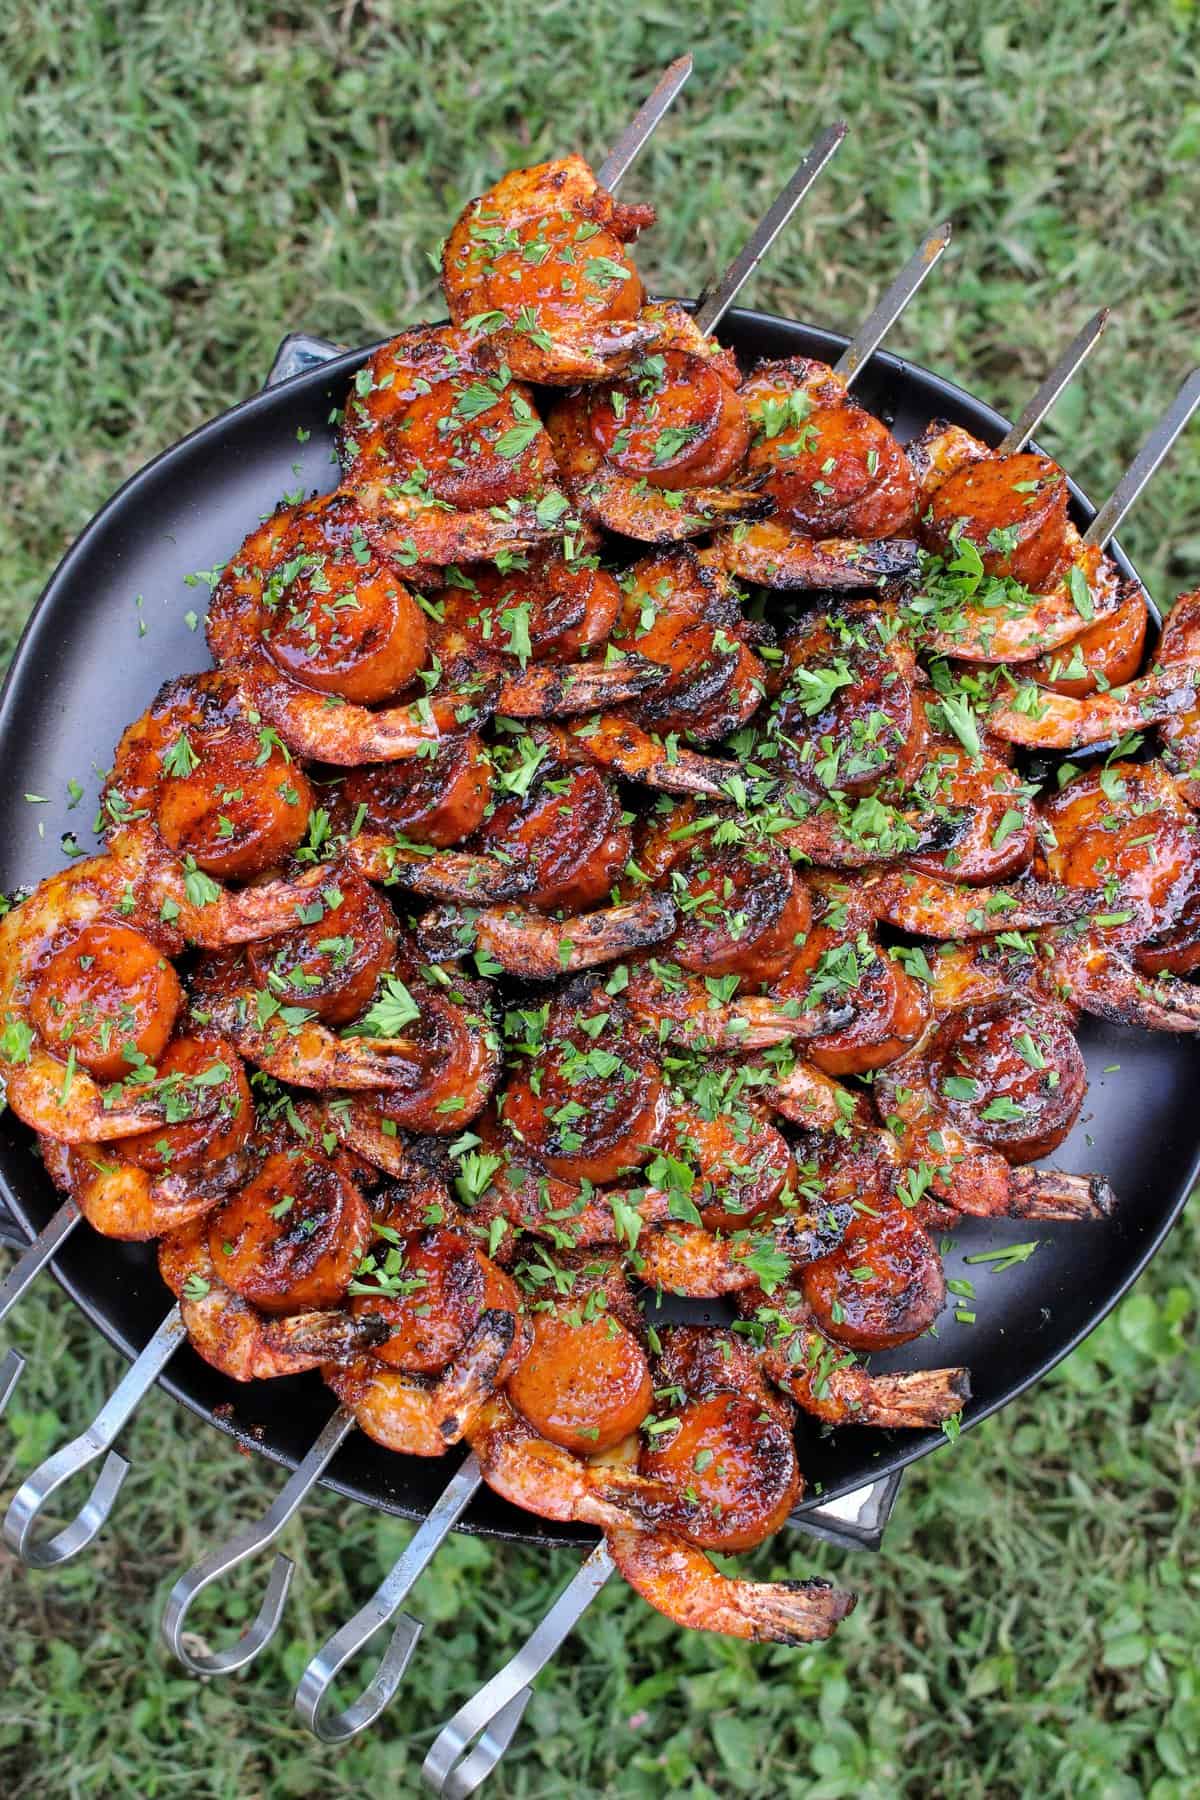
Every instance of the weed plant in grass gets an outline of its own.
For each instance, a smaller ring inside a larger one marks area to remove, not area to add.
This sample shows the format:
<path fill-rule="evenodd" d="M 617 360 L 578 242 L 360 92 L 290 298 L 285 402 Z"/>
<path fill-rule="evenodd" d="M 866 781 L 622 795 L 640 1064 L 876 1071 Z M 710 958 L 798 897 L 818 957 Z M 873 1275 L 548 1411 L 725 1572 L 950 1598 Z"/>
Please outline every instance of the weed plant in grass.
<path fill-rule="evenodd" d="M 740 8 L 697 0 L 685 18 L 664 5 L 358 0 L 10 0 L 0 19 L 0 353 L 0 638 L 10 646 L 52 565 L 94 510 L 146 458 L 257 385 L 283 330 L 300 325 L 355 343 L 442 311 L 433 264 L 457 208 L 505 168 L 574 147 L 599 155 L 667 60 L 691 47 L 697 73 L 627 184 L 664 211 L 638 258 L 658 291 L 690 294 L 730 254 L 821 124 L 844 115 L 853 129 L 841 155 L 745 295 L 749 303 L 849 329 L 933 220 L 955 219 L 956 246 L 895 334 L 896 347 L 1014 413 L 1081 319 L 1105 301 L 1118 309 L 1104 346 L 1059 406 L 1043 439 L 1094 495 L 1103 493 L 1200 351 L 1200 93 L 1195 0 L 1017 5 L 1011 0 L 754 0 Z M 795 1652 L 678 1633 L 615 1582 L 539 1686 L 524 1729 L 490 1791 L 500 1797 L 796 1796 L 796 1800 L 1192 1800 L 1200 1762 L 1198 1245 L 1189 1221 L 1111 1321 L 1034 1394 L 910 1472 L 882 1554 L 850 1558 L 786 1534 L 748 1560 L 758 1575 L 821 1570 L 860 1588 L 861 1605 L 828 1648 Z M 574 1559 L 454 1538 L 415 1597 L 430 1627 L 398 1703 L 374 1733 L 339 1752 L 316 1748 L 287 1710 L 291 1687 L 315 1645 L 389 1566 L 410 1528 L 319 1495 L 283 1541 L 300 1568 L 286 1633 L 246 1677 L 197 1687 L 158 1648 L 155 1625 L 175 1573 L 278 1490 L 278 1479 L 156 1394 L 129 1432 L 133 1466 L 111 1530 L 81 1562 L 40 1578 L 0 1561 L 0 1793 L 8 1800 L 246 1800 L 418 1793 L 418 1768 L 438 1722 L 515 1646 L 568 1575 Z M 11 1335 L 32 1358 L 0 1450 L 8 1487 L 90 1413 L 115 1375 L 115 1360 L 48 1284 L 24 1306 Z M 1200 579 L 1200 433 L 1194 428 L 1122 536 L 1162 600 Z M 237 1590 L 247 1617 L 259 1595 L 250 1576 Z"/>

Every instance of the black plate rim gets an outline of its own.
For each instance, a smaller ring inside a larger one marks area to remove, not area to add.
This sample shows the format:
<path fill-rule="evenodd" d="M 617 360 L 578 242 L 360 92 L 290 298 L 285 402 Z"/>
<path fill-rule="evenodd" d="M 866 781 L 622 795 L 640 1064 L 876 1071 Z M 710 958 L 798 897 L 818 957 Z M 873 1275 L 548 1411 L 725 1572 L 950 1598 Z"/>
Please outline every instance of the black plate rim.
<path fill-rule="evenodd" d="M 136 498 L 139 487 L 207 438 L 218 439 L 232 420 L 248 420 L 275 407 L 278 395 L 307 386 L 318 387 L 354 372 L 385 338 L 347 351 L 239 401 L 161 451 L 129 476 L 88 523 L 60 559 L 25 623 L 0 689 L 0 746 L 6 741 L 20 688 L 35 671 L 31 664 L 40 617 L 57 589 L 88 556 L 92 541 L 113 511 Z M 1175 1225 L 1200 1174 L 1200 1142 L 1187 1175 L 1158 1229 L 1140 1248 L 1119 1283 L 1072 1336 L 1039 1361 L 1015 1387 L 976 1410 L 961 1428 L 967 1434 L 1039 1383 L 1101 1324 L 1139 1279 Z M 878 349 L 871 362 L 903 383 L 912 375 L 939 388 L 945 396 L 988 418 L 999 440 L 1012 422 L 989 404 L 946 377 L 897 354 Z M 297 1467 L 292 1457 L 217 1415 L 173 1380 L 169 1364 L 156 1385 L 226 1436 L 286 1470 Z M 594 1543 L 597 1533 L 573 1526 L 548 1534 L 536 1528 L 531 1514 L 529 1530 L 473 1519 L 468 1511 L 456 1528 L 473 1534 L 548 1548 Z M 830 361 L 849 343 L 848 337 L 827 328 L 753 309 L 733 308 L 727 317 L 749 333 L 799 330 L 818 341 Z M 882 1481 L 951 1441 L 941 1431 L 921 1431 L 898 1439 L 878 1460 L 867 1481 Z M 142 1350 L 85 1299 L 55 1259 L 49 1266 L 59 1286 L 112 1346 L 131 1363 Z M 336 1457 L 320 1484 L 344 1497 L 411 1520 L 425 1517 L 424 1510 L 396 1501 L 387 1502 L 338 1476 Z M 866 1485 L 861 1476 L 807 1495 L 792 1515 L 794 1520 Z M 31 1239 L 38 1229 L 0 1169 L 0 1193 Z M 1088 524 L 1097 510 L 1077 482 L 1067 476 L 1078 524 Z M 1109 548 L 1124 574 L 1141 581 L 1132 563 L 1116 540 Z M 334 1409 L 313 1405 L 314 1435 Z M 1162 626 L 1159 610 L 1147 592 L 1148 605 L 1155 626 Z M 448 1476 L 462 1458 L 446 1457 Z"/>

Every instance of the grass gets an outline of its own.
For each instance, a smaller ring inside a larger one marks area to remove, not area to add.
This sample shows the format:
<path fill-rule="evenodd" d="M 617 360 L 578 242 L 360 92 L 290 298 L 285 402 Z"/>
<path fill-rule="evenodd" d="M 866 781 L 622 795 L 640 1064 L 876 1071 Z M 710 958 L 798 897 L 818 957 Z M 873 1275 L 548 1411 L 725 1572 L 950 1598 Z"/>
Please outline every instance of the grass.
<path fill-rule="evenodd" d="M 1013 412 L 1084 315 L 1106 300 L 1119 310 L 1103 348 L 1057 411 L 1048 438 L 1093 493 L 1104 491 L 1200 351 L 1198 12 L 1191 0 L 1112 5 L 844 0 L 671 7 L 385 0 L 337 6 L 244 0 L 10 0 L 0 24 L 0 227 L 7 287 L 0 315 L 1 638 L 10 645 L 55 559 L 118 483 L 150 455 L 257 383 L 284 328 L 302 324 L 349 343 L 440 310 L 430 256 L 460 202 L 508 164 L 609 142 L 657 69 L 686 46 L 698 53 L 695 80 L 628 184 L 666 209 L 640 260 L 660 290 L 691 292 L 730 251 L 823 121 L 845 115 L 854 131 L 832 171 L 747 293 L 755 303 L 848 328 L 934 219 L 954 217 L 956 247 L 895 335 L 896 346 Z M 680 1635 L 614 1585 L 545 1678 L 493 1793 L 517 1796 L 805 1795 L 805 1800 L 1065 1796 L 1073 1800 L 1183 1800 L 1194 1793 L 1200 1746 L 1197 1518 L 1200 1478 L 1197 1226 L 1184 1224 L 1132 1298 L 1040 1391 L 911 1473 L 881 1556 L 851 1558 L 791 1537 L 758 1553 L 756 1571 L 823 1569 L 861 1587 L 861 1607 L 827 1650 L 790 1652 Z M 531 1626 L 573 1561 L 455 1539 L 416 1596 L 429 1628 L 403 1697 L 376 1732 L 342 1752 L 321 1751 L 290 1721 L 289 1690 L 314 1645 L 392 1560 L 407 1529 L 320 1495 L 284 1539 L 300 1570 L 287 1635 L 244 1679 L 196 1688 L 165 1660 L 152 1636 L 173 1573 L 279 1486 L 157 1395 L 129 1431 L 134 1467 L 112 1527 L 92 1554 L 46 1578 L 0 1566 L 0 1794 L 257 1799 L 412 1792 L 432 1730 Z M 116 1366 L 48 1285 L 22 1308 L 12 1338 L 34 1354 L 3 1447 L 0 1483 L 11 1483 L 91 1411 Z M 1192 431 L 1123 536 L 1162 599 L 1200 580 L 1200 435 Z"/>

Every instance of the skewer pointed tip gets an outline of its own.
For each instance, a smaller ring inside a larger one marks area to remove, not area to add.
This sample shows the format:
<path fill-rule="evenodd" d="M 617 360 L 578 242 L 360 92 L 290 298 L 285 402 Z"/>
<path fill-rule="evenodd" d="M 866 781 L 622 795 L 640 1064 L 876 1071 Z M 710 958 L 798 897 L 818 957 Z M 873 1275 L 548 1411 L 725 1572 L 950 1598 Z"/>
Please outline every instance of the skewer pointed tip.
<path fill-rule="evenodd" d="M 600 187 L 612 192 L 634 161 L 692 74 L 693 60 L 691 54 L 684 54 L 669 65 L 651 93 L 622 133 L 607 157 L 597 170 L 597 180 Z"/>
<path fill-rule="evenodd" d="M 709 334 L 716 328 L 744 283 L 761 261 L 839 147 L 849 129 L 845 121 L 838 121 L 820 135 L 775 199 L 739 252 L 726 267 L 713 286 L 698 297 L 694 316 L 701 331 Z"/>
<path fill-rule="evenodd" d="M 951 224 L 947 221 L 937 227 L 923 239 L 917 250 L 886 291 L 834 367 L 834 372 L 843 377 L 848 387 L 922 285 L 947 248 L 952 234 Z"/>
<path fill-rule="evenodd" d="M 1106 329 L 1112 309 L 1106 306 L 1099 309 L 1085 324 L 1026 405 L 1020 416 L 996 448 L 996 456 L 1003 457 L 1018 453 L 1026 447 L 1057 401 L 1091 354 Z"/>
<path fill-rule="evenodd" d="M 1149 435 L 1105 504 L 1096 515 L 1083 538 L 1084 545 L 1106 547 L 1200 406 L 1200 367 L 1196 367 L 1185 377 L 1169 406 Z"/>

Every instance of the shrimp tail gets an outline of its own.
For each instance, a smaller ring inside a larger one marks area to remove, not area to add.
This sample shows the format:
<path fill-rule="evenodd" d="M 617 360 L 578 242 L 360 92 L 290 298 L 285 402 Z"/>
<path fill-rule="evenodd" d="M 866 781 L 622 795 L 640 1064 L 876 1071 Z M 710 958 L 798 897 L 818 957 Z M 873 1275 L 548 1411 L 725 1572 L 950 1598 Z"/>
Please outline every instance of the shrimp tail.
<path fill-rule="evenodd" d="M 758 1583 L 738 1580 L 719 1573 L 704 1553 L 676 1537 L 619 1526 L 606 1528 L 605 1536 L 615 1565 L 628 1583 L 662 1614 L 678 1625 L 709 1630 L 751 1641 L 794 1645 L 827 1639 L 856 1604 L 856 1597 L 818 1579 Z"/>
<path fill-rule="evenodd" d="M 379 834 L 365 834 L 352 840 L 347 848 L 347 858 L 367 879 L 387 885 L 397 885 L 428 899 L 483 904 L 515 898 L 529 891 L 536 881 L 532 873 L 495 857 L 458 850 L 426 852 L 423 848 L 397 844 Z"/>
<path fill-rule="evenodd" d="M 450 960 L 473 947 L 493 957 L 505 972 L 529 979 L 549 979 L 606 963 L 668 937 L 676 925 L 676 907 L 668 894 L 650 894 L 635 902 L 557 921 L 534 911 L 494 908 L 471 915 L 449 907 L 424 915 L 417 932 L 418 941 L 424 951 L 439 960 Z"/>
<path fill-rule="evenodd" d="M 634 699 L 665 681 L 667 672 L 661 666 L 633 654 L 622 661 L 613 663 L 538 664 L 504 680 L 496 707 L 503 716 L 515 718 L 548 718 L 595 712 Z"/>
<path fill-rule="evenodd" d="M 437 1383 L 433 1391 L 439 1416 L 438 1429 L 447 1447 L 460 1442 L 472 1419 L 493 1389 L 500 1369 L 510 1357 L 517 1334 L 518 1321 L 514 1312 L 492 1307 L 483 1312 L 464 1348 Z"/>

